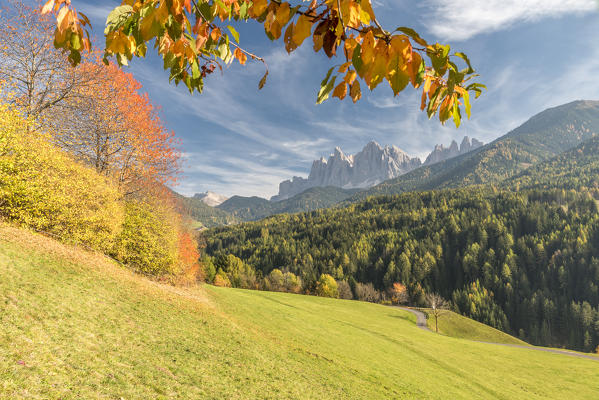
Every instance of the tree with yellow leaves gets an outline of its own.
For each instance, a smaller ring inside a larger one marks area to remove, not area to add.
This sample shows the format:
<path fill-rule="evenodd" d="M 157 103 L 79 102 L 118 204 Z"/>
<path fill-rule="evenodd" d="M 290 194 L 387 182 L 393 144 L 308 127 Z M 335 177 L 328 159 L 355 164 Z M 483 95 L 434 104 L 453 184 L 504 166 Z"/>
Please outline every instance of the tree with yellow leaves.
<path fill-rule="evenodd" d="M 311 35 L 314 52 L 324 52 L 328 58 L 341 58 L 340 62 L 330 68 L 322 82 L 317 97 L 317 103 L 321 103 L 331 96 L 341 98 L 350 97 L 354 103 L 362 97 L 362 84 L 372 90 L 386 80 L 395 96 L 409 85 L 421 90 L 421 109 L 426 110 L 429 118 L 437 113 L 442 124 L 452 117 L 458 127 L 462 118 L 462 107 L 470 118 L 470 93 L 480 96 L 484 85 L 470 81 L 476 75 L 467 56 L 460 52 L 450 53 L 450 45 L 430 44 L 411 28 L 399 27 L 391 31 L 384 29 L 378 21 L 369 0 L 316 0 L 294 3 L 278 0 L 124 0 L 108 15 L 105 30 L 105 50 L 104 59 L 115 58 L 119 65 L 127 64 L 133 57 L 144 57 L 151 40 L 163 59 L 165 69 L 170 70 L 170 79 L 186 85 L 190 92 L 202 92 L 205 78 L 219 68 L 236 60 L 243 65 L 249 58 L 267 63 L 263 59 L 241 47 L 239 34 L 229 21 L 254 20 L 262 24 L 269 39 L 276 40 L 282 37 L 288 53 L 301 46 Z M 57 25 L 55 36 L 55 45 L 68 51 L 70 61 L 75 65 L 81 61 L 81 52 L 90 49 L 87 17 L 76 11 L 69 0 L 47 0 L 42 9 L 42 14 L 55 13 Z M 258 87 L 264 87 L 268 73 L 267 69 Z"/>

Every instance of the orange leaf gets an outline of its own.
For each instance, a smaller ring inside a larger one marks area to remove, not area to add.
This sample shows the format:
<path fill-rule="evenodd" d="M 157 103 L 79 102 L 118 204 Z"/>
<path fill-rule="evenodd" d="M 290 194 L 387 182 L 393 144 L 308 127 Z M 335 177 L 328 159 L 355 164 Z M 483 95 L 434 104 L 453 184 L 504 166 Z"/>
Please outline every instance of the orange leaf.
<path fill-rule="evenodd" d="M 342 100 L 346 97 L 347 93 L 347 86 L 346 82 L 341 82 L 335 89 L 334 88 L 333 97 L 337 97 L 341 100 Z"/>
<path fill-rule="evenodd" d="M 241 65 L 245 65 L 247 58 L 246 54 L 238 48 L 236 48 L 234 52 L 234 55 L 237 59 Z"/>

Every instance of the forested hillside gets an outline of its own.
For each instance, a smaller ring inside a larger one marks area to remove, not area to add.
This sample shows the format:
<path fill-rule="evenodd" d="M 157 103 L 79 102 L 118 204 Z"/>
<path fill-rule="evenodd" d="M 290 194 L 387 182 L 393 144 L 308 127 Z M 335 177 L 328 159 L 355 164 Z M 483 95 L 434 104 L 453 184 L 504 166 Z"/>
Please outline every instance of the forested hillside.
<path fill-rule="evenodd" d="M 330 186 L 328 187 L 317 187 L 311 188 L 286 200 L 278 201 L 271 201 L 258 197 L 250 197 L 234 196 L 216 207 L 230 214 L 239 220 L 248 221 L 256 220 L 276 214 L 285 213 L 292 213 L 316 210 L 322 208 L 330 207 L 346 199 L 356 192 L 356 190 L 348 190 Z"/>
<path fill-rule="evenodd" d="M 364 199 L 371 195 L 388 194 L 396 194 L 416 190 L 426 190 L 461 187 L 479 184 L 496 184 L 515 175 L 537 163 L 548 159 L 569 150 L 599 133 L 599 102 L 591 101 L 577 101 L 546 110 L 534 116 L 522 125 L 496 140 L 470 153 L 429 166 L 424 166 L 393 180 L 387 181 L 366 191 L 358 193 L 351 200 Z"/>
<path fill-rule="evenodd" d="M 362 288 L 361 283 L 371 283 L 382 292 L 398 281 L 406 285 L 413 304 L 422 304 L 424 292 L 438 292 L 453 302 L 457 311 L 536 344 L 567 347 L 589 351 L 599 345 L 599 215 L 597 211 L 597 192 L 531 191 L 519 193 L 470 188 L 436 192 L 414 193 L 374 198 L 343 208 L 323 210 L 300 214 L 275 216 L 262 221 L 210 230 L 206 233 L 207 252 L 213 256 L 233 254 L 265 276 L 275 268 L 293 273 L 301 278 L 303 292 L 315 292 L 320 274 L 330 274 L 340 283 L 347 282 L 351 288 L 350 297 L 358 297 L 357 288 Z"/>
<path fill-rule="evenodd" d="M 546 161 L 535 165 L 506 181 L 504 185 L 509 188 L 516 190 L 524 188 L 547 189 L 580 190 L 588 188 L 599 188 L 599 137 L 593 137 L 575 148 Z"/>

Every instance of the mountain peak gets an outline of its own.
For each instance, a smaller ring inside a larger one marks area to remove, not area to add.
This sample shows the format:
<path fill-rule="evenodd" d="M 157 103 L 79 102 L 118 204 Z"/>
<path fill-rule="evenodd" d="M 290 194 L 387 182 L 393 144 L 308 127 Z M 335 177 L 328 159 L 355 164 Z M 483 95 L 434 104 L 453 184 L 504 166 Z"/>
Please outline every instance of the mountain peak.
<path fill-rule="evenodd" d="M 364 188 L 373 186 L 385 180 L 394 178 L 407 172 L 421 165 L 420 159 L 410 157 L 403 151 L 395 146 L 385 146 L 384 148 L 375 141 L 369 141 L 362 150 L 354 155 L 345 155 L 339 146 L 335 148 L 334 152 L 328 160 L 322 158 L 313 162 L 311 171 L 307 179 L 299 178 L 282 182 L 279 186 L 279 194 L 271 199 L 277 201 L 286 199 L 313 187 L 321 187 L 332 186 L 346 189 L 351 188 Z"/>
<path fill-rule="evenodd" d="M 203 193 L 197 193 L 192 197 L 197 198 L 209 206 L 214 207 L 219 205 L 228 200 L 228 197 L 211 191 L 207 191 Z"/>
<path fill-rule="evenodd" d="M 474 138 L 471 141 L 468 136 L 464 136 L 460 145 L 458 146 L 457 142 L 453 140 L 448 148 L 446 148 L 441 144 L 435 145 L 434 149 L 427 157 L 423 165 L 428 165 L 432 164 L 467 153 L 483 146 L 483 143 Z"/>

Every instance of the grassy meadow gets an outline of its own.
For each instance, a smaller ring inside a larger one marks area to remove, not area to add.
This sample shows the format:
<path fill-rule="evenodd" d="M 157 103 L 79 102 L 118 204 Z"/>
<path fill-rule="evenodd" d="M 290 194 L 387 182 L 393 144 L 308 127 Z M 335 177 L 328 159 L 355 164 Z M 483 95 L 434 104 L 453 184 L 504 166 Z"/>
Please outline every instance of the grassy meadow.
<path fill-rule="evenodd" d="M 0 224 L 0 399 L 24 398 L 45 399 L 96 398 L 100 399 L 243 398 L 336 398 L 374 399 L 403 398 L 442 399 L 476 398 L 527 399 L 599 398 L 599 364 L 595 361 L 555 354 L 475 342 L 466 339 L 434 334 L 417 328 L 414 316 L 401 310 L 374 304 L 297 295 L 221 288 L 207 286 L 176 288 L 137 276 L 100 255 L 63 245 L 44 237 Z"/>

